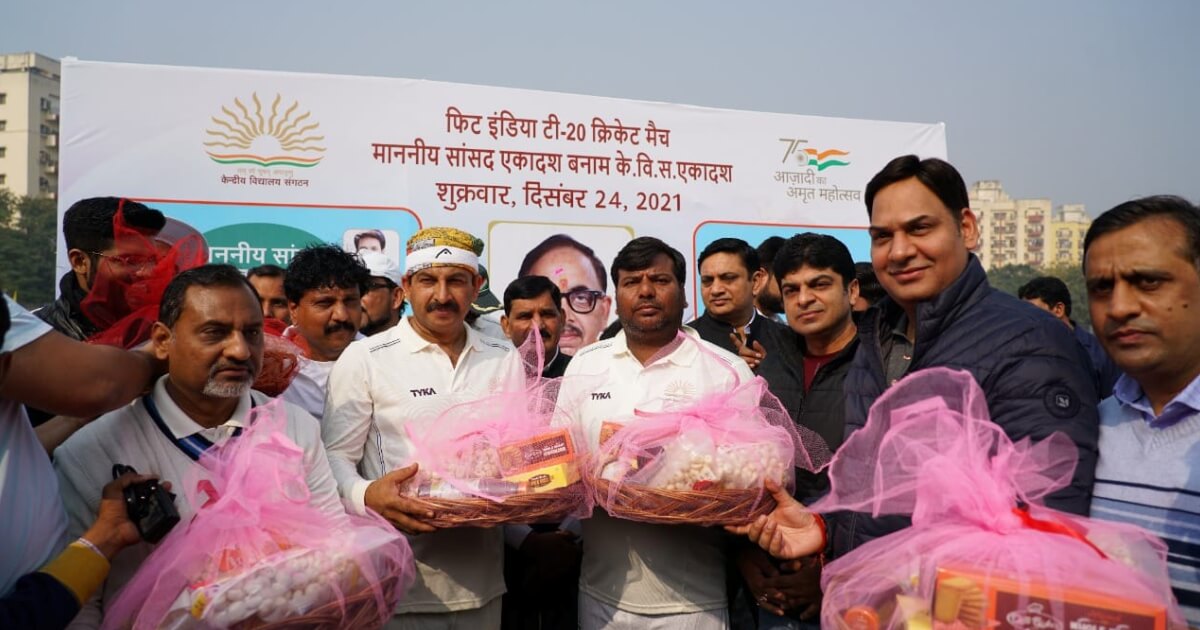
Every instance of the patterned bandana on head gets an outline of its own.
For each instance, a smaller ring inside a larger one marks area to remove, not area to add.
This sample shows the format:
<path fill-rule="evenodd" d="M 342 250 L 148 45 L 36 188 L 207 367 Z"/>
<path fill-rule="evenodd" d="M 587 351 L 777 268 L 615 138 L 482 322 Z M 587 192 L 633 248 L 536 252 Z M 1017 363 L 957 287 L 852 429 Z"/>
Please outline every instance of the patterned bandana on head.
<path fill-rule="evenodd" d="M 418 271 L 439 266 L 462 266 L 478 274 L 478 260 L 483 251 L 484 245 L 482 240 L 462 230 L 448 227 L 429 227 L 416 232 L 407 242 L 407 249 L 405 275 L 409 276 Z"/>

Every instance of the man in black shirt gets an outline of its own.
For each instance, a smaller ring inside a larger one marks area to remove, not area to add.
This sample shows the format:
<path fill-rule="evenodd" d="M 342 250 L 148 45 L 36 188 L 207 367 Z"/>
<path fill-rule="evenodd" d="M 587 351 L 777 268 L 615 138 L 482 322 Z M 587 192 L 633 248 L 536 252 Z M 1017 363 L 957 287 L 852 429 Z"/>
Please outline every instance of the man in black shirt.
<path fill-rule="evenodd" d="M 698 260 L 701 294 L 705 309 L 702 315 L 687 324 L 698 332 L 701 338 L 737 355 L 743 345 L 762 353 L 770 353 L 767 328 L 783 328 L 779 323 L 758 313 L 755 307 L 755 296 L 763 292 L 767 284 L 768 274 L 762 268 L 756 250 L 743 240 L 732 238 L 723 238 L 711 242 L 701 253 Z"/>

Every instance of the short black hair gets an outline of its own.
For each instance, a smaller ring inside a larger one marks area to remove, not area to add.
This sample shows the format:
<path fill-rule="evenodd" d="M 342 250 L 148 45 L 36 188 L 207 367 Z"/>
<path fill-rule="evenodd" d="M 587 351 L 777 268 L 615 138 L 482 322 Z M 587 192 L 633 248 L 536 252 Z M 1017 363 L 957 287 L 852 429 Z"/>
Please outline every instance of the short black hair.
<path fill-rule="evenodd" d="M 129 226 L 154 235 L 164 227 L 166 219 L 162 212 L 135 201 L 116 197 L 94 197 L 77 201 L 68 208 L 63 217 L 63 234 L 67 249 L 76 249 L 91 253 L 107 249 L 113 245 L 114 237 L 114 217 L 120 207 L 124 223 Z"/>
<path fill-rule="evenodd" d="M 1033 279 L 1021 286 L 1018 290 L 1018 297 L 1023 300 L 1039 299 L 1052 309 L 1055 304 L 1060 303 L 1064 304 L 1066 317 L 1071 315 L 1072 305 L 1071 295 L 1067 286 L 1061 279 L 1051 276 L 1041 276 Z"/>
<path fill-rule="evenodd" d="M 558 287 L 548 277 L 533 275 L 528 275 L 516 279 L 509 283 L 503 294 L 503 306 L 505 315 L 511 315 L 512 304 L 515 300 L 534 299 L 549 293 L 552 301 L 556 308 L 561 308 L 562 294 Z"/>
<path fill-rule="evenodd" d="M 914 178 L 938 197 L 956 221 L 961 219 L 963 209 L 971 207 L 966 186 L 960 173 L 949 163 L 938 158 L 921 159 L 915 155 L 910 154 L 894 158 L 870 180 L 864 192 L 864 196 L 868 217 L 872 214 L 873 201 L 880 190 L 890 185 Z"/>
<path fill-rule="evenodd" d="M 618 281 L 618 271 L 637 271 L 649 268 L 658 255 L 667 255 L 672 261 L 672 272 L 682 288 L 685 284 L 686 268 L 686 261 L 681 253 L 660 239 L 646 236 L 636 238 L 628 242 L 617 254 L 612 265 L 611 276 L 615 286 Z"/>
<path fill-rule="evenodd" d="M 286 277 L 285 269 L 279 266 L 272 264 L 265 264 L 250 269 L 245 273 L 248 278 L 260 277 L 275 278 L 275 277 L 282 278 Z"/>
<path fill-rule="evenodd" d="M 306 292 L 317 289 L 332 287 L 344 289 L 358 288 L 360 294 L 365 294 L 370 278 L 369 272 L 356 255 L 330 244 L 317 244 L 303 248 L 295 254 L 286 270 L 284 289 L 288 301 L 293 304 L 299 303 Z"/>
<path fill-rule="evenodd" d="M 708 257 L 718 253 L 726 253 L 735 255 L 739 257 L 747 271 L 747 275 L 751 276 L 762 267 L 758 252 L 745 241 L 737 238 L 720 238 L 708 244 L 700 254 L 697 263 L 698 269 Z"/>
<path fill-rule="evenodd" d="M 807 232 L 789 237 L 779 251 L 774 262 L 774 274 L 777 282 L 782 283 L 785 276 L 805 266 L 817 269 L 831 269 L 842 277 L 843 287 L 848 287 L 851 281 L 856 279 L 854 262 L 846 245 L 836 238 L 828 235 Z"/>
<path fill-rule="evenodd" d="M 868 262 L 856 262 L 854 266 L 855 271 L 855 275 L 859 282 L 859 295 L 871 305 L 875 304 L 882 300 L 887 295 L 886 291 L 878 280 L 872 263 Z"/>
<path fill-rule="evenodd" d="M 181 272 L 172 279 L 165 289 L 160 303 L 158 320 L 169 328 L 173 327 L 183 312 L 187 290 L 193 286 L 208 287 L 217 287 L 246 288 L 257 301 L 257 293 L 242 272 L 232 265 L 224 264 L 207 264 Z"/>
<path fill-rule="evenodd" d="M 386 249 L 386 239 L 381 230 L 373 229 L 356 234 L 353 239 L 355 250 L 359 249 L 360 240 L 364 238 L 373 238 L 379 241 L 381 249 Z"/>
<path fill-rule="evenodd" d="M 531 269 L 538 261 L 543 256 L 550 251 L 561 248 L 568 248 L 577 250 L 589 260 L 601 285 L 599 290 L 607 292 L 607 275 L 603 263 L 596 255 L 593 249 L 581 243 L 569 235 L 563 234 L 556 234 L 547 238 L 527 253 L 521 264 L 517 276 L 521 277 L 529 275 Z"/>
<path fill-rule="evenodd" d="M 1091 223 L 1084 240 L 1084 262 L 1086 266 L 1087 250 L 1096 239 L 1106 234 L 1123 229 L 1145 220 L 1153 218 L 1164 218 L 1174 220 L 1182 226 L 1188 249 L 1178 253 L 1191 261 L 1200 270 L 1200 209 L 1182 197 L 1171 195 L 1156 195 L 1128 201 L 1114 207 L 1104 213 Z"/>
<path fill-rule="evenodd" d="M 756 249 L 760 262 L 760 266 L 773 274 L 775 259 L 779 251 L 785 243 L 786 239 L 780 236 L 771 236 L 764 240 Z"/>

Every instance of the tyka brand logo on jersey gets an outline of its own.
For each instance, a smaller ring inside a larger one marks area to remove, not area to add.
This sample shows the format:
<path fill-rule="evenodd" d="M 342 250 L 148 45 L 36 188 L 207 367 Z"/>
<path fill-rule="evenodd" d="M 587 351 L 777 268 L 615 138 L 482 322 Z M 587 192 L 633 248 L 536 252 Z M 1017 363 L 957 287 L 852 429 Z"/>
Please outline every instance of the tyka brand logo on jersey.
<path fill-rule="evenodd" d="M 590 394 L 593 401 L 602 400 L 611 400 L 611 392 L 594 392 Z"/>
<path fill-rule="evenodd" d="M 437 393 L 434 388 L 430 387 L 428 388 L 422 388 L 410 389 L 410 394 L 414 397 L 423 397 L 437 395 Z"/>

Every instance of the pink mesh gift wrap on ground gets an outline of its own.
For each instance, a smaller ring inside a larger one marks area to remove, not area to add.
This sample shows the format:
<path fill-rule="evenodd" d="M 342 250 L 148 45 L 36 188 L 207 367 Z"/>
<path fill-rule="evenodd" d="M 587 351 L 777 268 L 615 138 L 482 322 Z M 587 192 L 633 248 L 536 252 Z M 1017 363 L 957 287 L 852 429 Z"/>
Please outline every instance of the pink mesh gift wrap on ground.
<path fill-rule="evenodd" d="M 357 628 L 378 627 L 388 619 L 415 576 L 412 553 L 406 539 L 380 517 L 329 513 L 310 506 L 303 451 L 285 434 L 286 410 L 278 400 L 254 409 L 251 424 L 241 435 L 205 452 L 196 466 L 205 468 L 181 484 L 191 505 L 201 506 L 192 521 L 178 524 L 152 553 L 106 611 L 103 628 L 280 628 L 284 627 Z"/>
<path fill-rule="evenodd" d="M 824 567 L 822 627 L 835 628 L 864 624 L 882 628 L 1162 628 L 1184 623 L 1170 591 L 1163 542 L 1139 528 L 1065 514 L 1039 505 L 1042 498 L 1070 482 L 1077 458 L 1076 445 L 1060 432 L 1035 444 L 1025 439 L 1014 444 L 989 418 L 985 396 L 969 373 L 941 368 L 913 373 L 888 390 L 871 408 L 867 425 L 849 437 L 830 464 L 830 494 L 810 508 L 821 513 L 845 511 L 911 515 L 913 526 L 867 543 Z"/>
<path fill-rule="evenodd" d="M 794 489 L 795 467 L 814 472 L 830 460 L 827 446 L 815 432 L 796 425 L 760 376 L 721 392 L 713 393 L 679 407 L 659 412 L 635 412 L 632 418 L 615 418 L 601 434 L 599 452 L 594 456 L 590 480 L 598 505 L 617 518 L 664 524 L 716 525 L 745 523 L 773 509 L 775 502 L 763 489 L 764 480 L 772 479 L 790 491 Z M 694 339 L 681 333 L 676 343 L 695 343 L 702 354 L 712 355 L 713 363 L 729 370 L 737 384 L 737 373 L 723 360 Z"/>
<path fill-rule="evenodd" d="M 525 384 L 446 409 L 433 420 L 409 424 L 408 430 L 420 468 L 416 479 L 405 486 L 404 492 L 426 503 L 436 516 L 425 521 L 440 527 L 472 526 L 487 527 L 509 522 L 525 523 L 558 522 L 569 516 L 586 517 L 592 510 L 591 498 L 581 476 L 582 456 L 578 446 L 582 444 L 573 426 L 557 426 L 552 422 L 563 379 L 545 379 L 540 376 L 545 359 L 541 336 L 534 332 L 518 350 L 525 365 Z"/>

